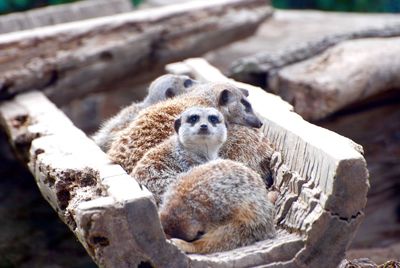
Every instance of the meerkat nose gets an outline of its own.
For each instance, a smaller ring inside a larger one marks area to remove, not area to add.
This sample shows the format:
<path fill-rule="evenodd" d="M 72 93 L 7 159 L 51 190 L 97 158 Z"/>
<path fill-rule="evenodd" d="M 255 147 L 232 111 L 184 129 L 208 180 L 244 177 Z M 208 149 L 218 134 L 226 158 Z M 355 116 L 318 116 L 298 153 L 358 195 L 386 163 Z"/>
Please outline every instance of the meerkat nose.
<path fill-rule="evenodd" d="M 201 124 L 203 125 L 200 125 L 200 129 L 203 130 L 209 129 L 207 128 L 209 127 L 205 124 Z"/>

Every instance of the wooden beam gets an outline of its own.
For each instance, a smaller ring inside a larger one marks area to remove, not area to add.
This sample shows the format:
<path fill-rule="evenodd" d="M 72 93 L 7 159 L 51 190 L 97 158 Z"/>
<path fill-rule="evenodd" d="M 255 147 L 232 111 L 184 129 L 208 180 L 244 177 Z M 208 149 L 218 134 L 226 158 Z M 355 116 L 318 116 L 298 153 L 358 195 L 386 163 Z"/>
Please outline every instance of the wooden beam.
<path fill-rule="evenodd" d="M 257 29 L 258 25 L 272 14 L 272 10 L 264 0 L 218 0 L 214 1 L 198 1 L 132 12 L 119 15 L 63 24 L 26 31 L 0 35 L 0 99 L 6 99 L 18 93 L 33 89 L 44 91 L 56 104 L 61 105 L 94 91 L 111 90 L 128 80 L 134 83 L 143 75 L 154 73 L 167 63 L 192 56 L 200 55 L 208 51 L 249 36 Z"/>
<path fill-rule="evenodd" d="M 273 240 L 270 245 L 260 249 L 260 245 L 247 247 L 245 253 L 239 255 L 235 252 L 225 252 L 217 255 L 196 257 L 189 256 L 194 262 L 199 261 L 207 263 L 211 267 L 247 267 L 268 264 L 262 267 L 321 267 L 336 267 L 344 257 L 346 249 L 363 218 L 363 210 L 366 204 L 366 197 L 369 185 L 368 180 L 368 173 L 365 160 L 362 155 L 362 147 L 350 140 L 335 133 L 309 123 L 292 111 L 292 107 L 279 97 L 268 93 L 259 88 L 234 81 L 226 78 L 217 70 L 202 59 L 190 59 L 180 63 L 167 65 L 167 70 L 174 73 L 185 72 L 202 81 L 229 81 L 240 87 L 248 89 L 250 93 L 249 98 L 255 110 L 262 118 L 264 122 L 263 130 L 280 153 L 274 155 L 272 162 L 275 181 L 280 193 L 277 203 L 277 212 L 276 221 L 281 231 L 286 232 L 284 242 L 279 244 L 280 234 L 275 245 Z M 287 240 L 287 233 L 298 234 L 302 239 L 293 244 Z M 283 252 L 291 252 L 284 257 L 275 255 Z M 247 258 L 254 253 L 253 258 Z"/>
<path fill-rule="evenodd" d="M 79 2 L 34 9 L 24 12 L 13 13 L 8 15 L 2 15 L 0 18 L 0 34 L 36 28 L 46 26 L 69 22 L 104 16 L 131 11 L 133 7 L 130 0 L 85 0 Z"/>

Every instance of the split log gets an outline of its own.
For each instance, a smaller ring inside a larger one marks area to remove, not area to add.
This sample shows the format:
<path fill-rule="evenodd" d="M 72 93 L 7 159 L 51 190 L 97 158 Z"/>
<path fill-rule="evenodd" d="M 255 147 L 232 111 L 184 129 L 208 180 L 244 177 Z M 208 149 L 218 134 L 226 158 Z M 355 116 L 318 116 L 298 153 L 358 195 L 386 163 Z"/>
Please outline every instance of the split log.
<path fill-rule="evenodd" d="M 343 42 L 329 49 L 322 54 L 305 61 L 286 67 L 280 70 L 270 83 L 271 87 L 275 92 L 294 105 L 294 110 L 309 120 L 317 120 L 325 117 L 343 108 L 377 94 L 392 89 L 400 89 L 400 38 L 386 38 L 362 39 Z"/>
<path fill-rule="evenodd" d="M 107 17 L 40 28 L 28 31 L 0 35 L 0 99 L 5 99 L 21 92 L 34 89 L 43 91 L 57 104 L 61 105 L 94 91 L 109 90 L 129 81 L 133 83 L 138 81 L 143 74 L 157 75 L 157 70 L 166 63 L 201 54 L 242 38 L 248 37 L 257 29 L 258 25 L 272 14 L 272 8 L 263 0 L 219 0 L 207 2 L 201 1 L 144 10 Z"/>
<path fill-rule="evenodd" d="M 294 110 L 309 120 L 319 120 L 349 105 L 379 92 L 399 87 L 397 76 L 398 70 L 398 65 L 395 60 L 398 53 L 396 37 L 400 36 L 400 28 L 398 23 L 383 27 L 361 30 L 353 32 L 325 36 L 314 41 L 287 48 L 275 53 L 261 53 L 235 61 L 231 70 L 231 76 L 240 80 L 264 85 L 266 89 L 275 92 L 294 105 Z M 366 37 L 376 37 L 376 43 Z"/>
<path fill-rule="evenodd" d="M 125 12 L 131 11 L 133 7 L 129 0 L 85 0 L 80 2 L 35 9 L 24 12 L 14 13 L 7 15 L 0 16 L 0 34 L 36 28 L 51 25 L 92 18 L 110 15 Z"/>
<path fill-rule="evenodd" d="M 152 195 L 147 189 L 143 188 L 123 170 L 120 166 L 112 164 L 98 146 L 81 131 L 73 126 L 72 122 L 40 92 L 33 92 L 19 95 L 12 100 L 0 104 L 0 119 L 2 127 L 7 131 L 10 141 L 19 157 L 27 163 L 43 196 L 74 233 L 96 263 L 102 267 L 136 267 L 140 264 L 147 264 L 151 259 L 151 264 L 160 267 L 187 267 L 187 258 L 175 247 L 167 243 L 158 218 L 157 209 Z"/>
<path fill-rule="evenodd" d="M 252 77 L 258 77 L 262 76 L 266 81 L 268 88 L 268 83 L 269 77 L 274 75 L 279 69 L 292 64 L 306 60 L 322 53 L 328 49 L 344 41 L 365 38 L 393 37 L 400 36 L 400 23 L 394 23 L 392 24 L 378 27 L 359 30 L 352 32 L 348 32 L 324 36 L 313 41 L 305 42 L 293 45 L 272 53 L 270 52 L 261 52 L 251 56 L 236 60 L 230 68 L 229 76 L 240 81 L 252 82 Z"/>
<path fill-rule="evenodd" d="M 266 93 L 262 89 L 227 79 L 217 70 L 200 59 L 191 59 L 177 64 L 172 64 L 166 67 L 170 72 L 191 74 L 197 79 L 204 81 L 229 81 L 249 90 L 250 94 L 249 98 L 255 110 L 262 118 L 264 122 L 263 130 L 281 154 L 275 154 L 273 159 L 275 183 L 280 193 L 277 203 L 277 212 L 276 221 L 280 232 L 276 241 L 265 242 L 236 251 L 226 252 L 202 256 L 190 256 L 194 267 L 203 267 L 204 263 L 212 267 L 244 267 L 262 265 L 266 267 L 337 267 L 345 255 L 346 250 L 355 232 L 363 217 L 363 210 L 365 206 L 368 187 L 368 173 L 365 161 L 362 155 L 362 148 L 350 140 L 337 134 L 304 121 L 301 117 L 291 111 L 290 106 L 276 96 Z M 288 242 L 287 234 L 295 235 L 299 239 L 296 244 Z M 276 255 L 284 252 L 288 253 L 285 255 Z"/>

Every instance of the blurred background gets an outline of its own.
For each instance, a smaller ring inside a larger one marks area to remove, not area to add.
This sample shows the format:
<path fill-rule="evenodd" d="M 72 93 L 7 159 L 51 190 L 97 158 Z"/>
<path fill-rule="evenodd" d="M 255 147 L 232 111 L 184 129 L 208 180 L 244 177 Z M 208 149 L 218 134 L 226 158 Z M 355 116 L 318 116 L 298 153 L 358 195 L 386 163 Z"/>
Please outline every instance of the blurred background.
<path fill-rule="evenodd" d="M 371 179 L 371 185 L 366 213 L 366 218 L 359 230 L 348 253 L 350 258 L 369 257 L 380 263 L 394 256 L 400 256 L 400 166 L 400 92 L 397 87 L 390 95 L 370 99 L 361 106 L 353 107 L 335 114 L 328 118 L 313 123 L 331 130 L 350 138 L 363 145 Z M 83 248 L 42 197 L 31 174 L 14 158 L 5 135 L 0 128 L 0 268 L 25 267 L 79 267 L 83 268 L 96 267 Z M 275 52 L 295 44 L 316 40 L 322 36 L 385 25 L 389 23 L 400 23 L 400 15 L 391 13 L 400 13 L 400 0 L 272 0 L 272 4 L 277 10 L 272 18 L 264 22 L 254 36 L 208 53 L 204 57 L 212 64 L 227 74 L 233 61 L 260 52 Z M 132 101 L 143 98 L 147 83 L 133 88 L 125 88 L 90 94 L 61 108 L 79 128 L 89 134 L 96 130 L 101 122 Z M 41 7 L 78 2 L 73 0 L 0 0 L 0 14 L 12 16 L 14 12 L 19 12 Z M 128 7 L 146 8 L 185 0 L 132 0 Z M 338 13 L 320 12 L 315 10 L 356 13 Z"/>
<path fill-rule="evenodd" d="M 315 9 L 329 11 L 359 12 L 384 12 L 391 13 L 400 12 L 400 1 L 396 0 L 304 0 L 300 1 L 296 0 L 272 0 L 273 7 L 284 9 Z M 78 0 L 2 0 L 0 3 L 0 14 L 20 11 L 24 11 L 29 9 L 51 5 L 63 4 L 66 3 L 75 2 Z M 131 0 L 133 5 L 137 6 L 146 0 Z"/>

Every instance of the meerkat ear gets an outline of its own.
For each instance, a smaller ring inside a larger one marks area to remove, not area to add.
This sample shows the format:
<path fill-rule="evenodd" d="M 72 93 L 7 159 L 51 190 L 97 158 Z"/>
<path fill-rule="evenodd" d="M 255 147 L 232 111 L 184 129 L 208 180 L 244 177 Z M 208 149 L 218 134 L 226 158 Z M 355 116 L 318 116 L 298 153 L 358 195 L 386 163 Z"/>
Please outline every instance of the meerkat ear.
<path fill-rule="evenodd" d="M 179 118 L 175 120 L 174 125 L 175 132 L 178 133 L 179 129 L 181 125 L 181 118 Z"/>
<path fill-rule="evenodd" d="M 173 98 L 175 95 L 175 93 L 174 93 L 172 88 L 168 88 L 165 93 L 165 97 L 168 99 L 169 98 Z"/>
<path fill-rule="evenodd" d="M 240 88 L 240 89 L 245 96 L 248 97 L 249 95 L 249 91 L 246 89 Z"/>
<path fill-rule="evenodd" d="M 220 106 L 223 106 L 227 104 L 229 100 L 231 94 L 233 94 L 227 89 L 225 89 L 220 93 L 218 102 Z"/>

